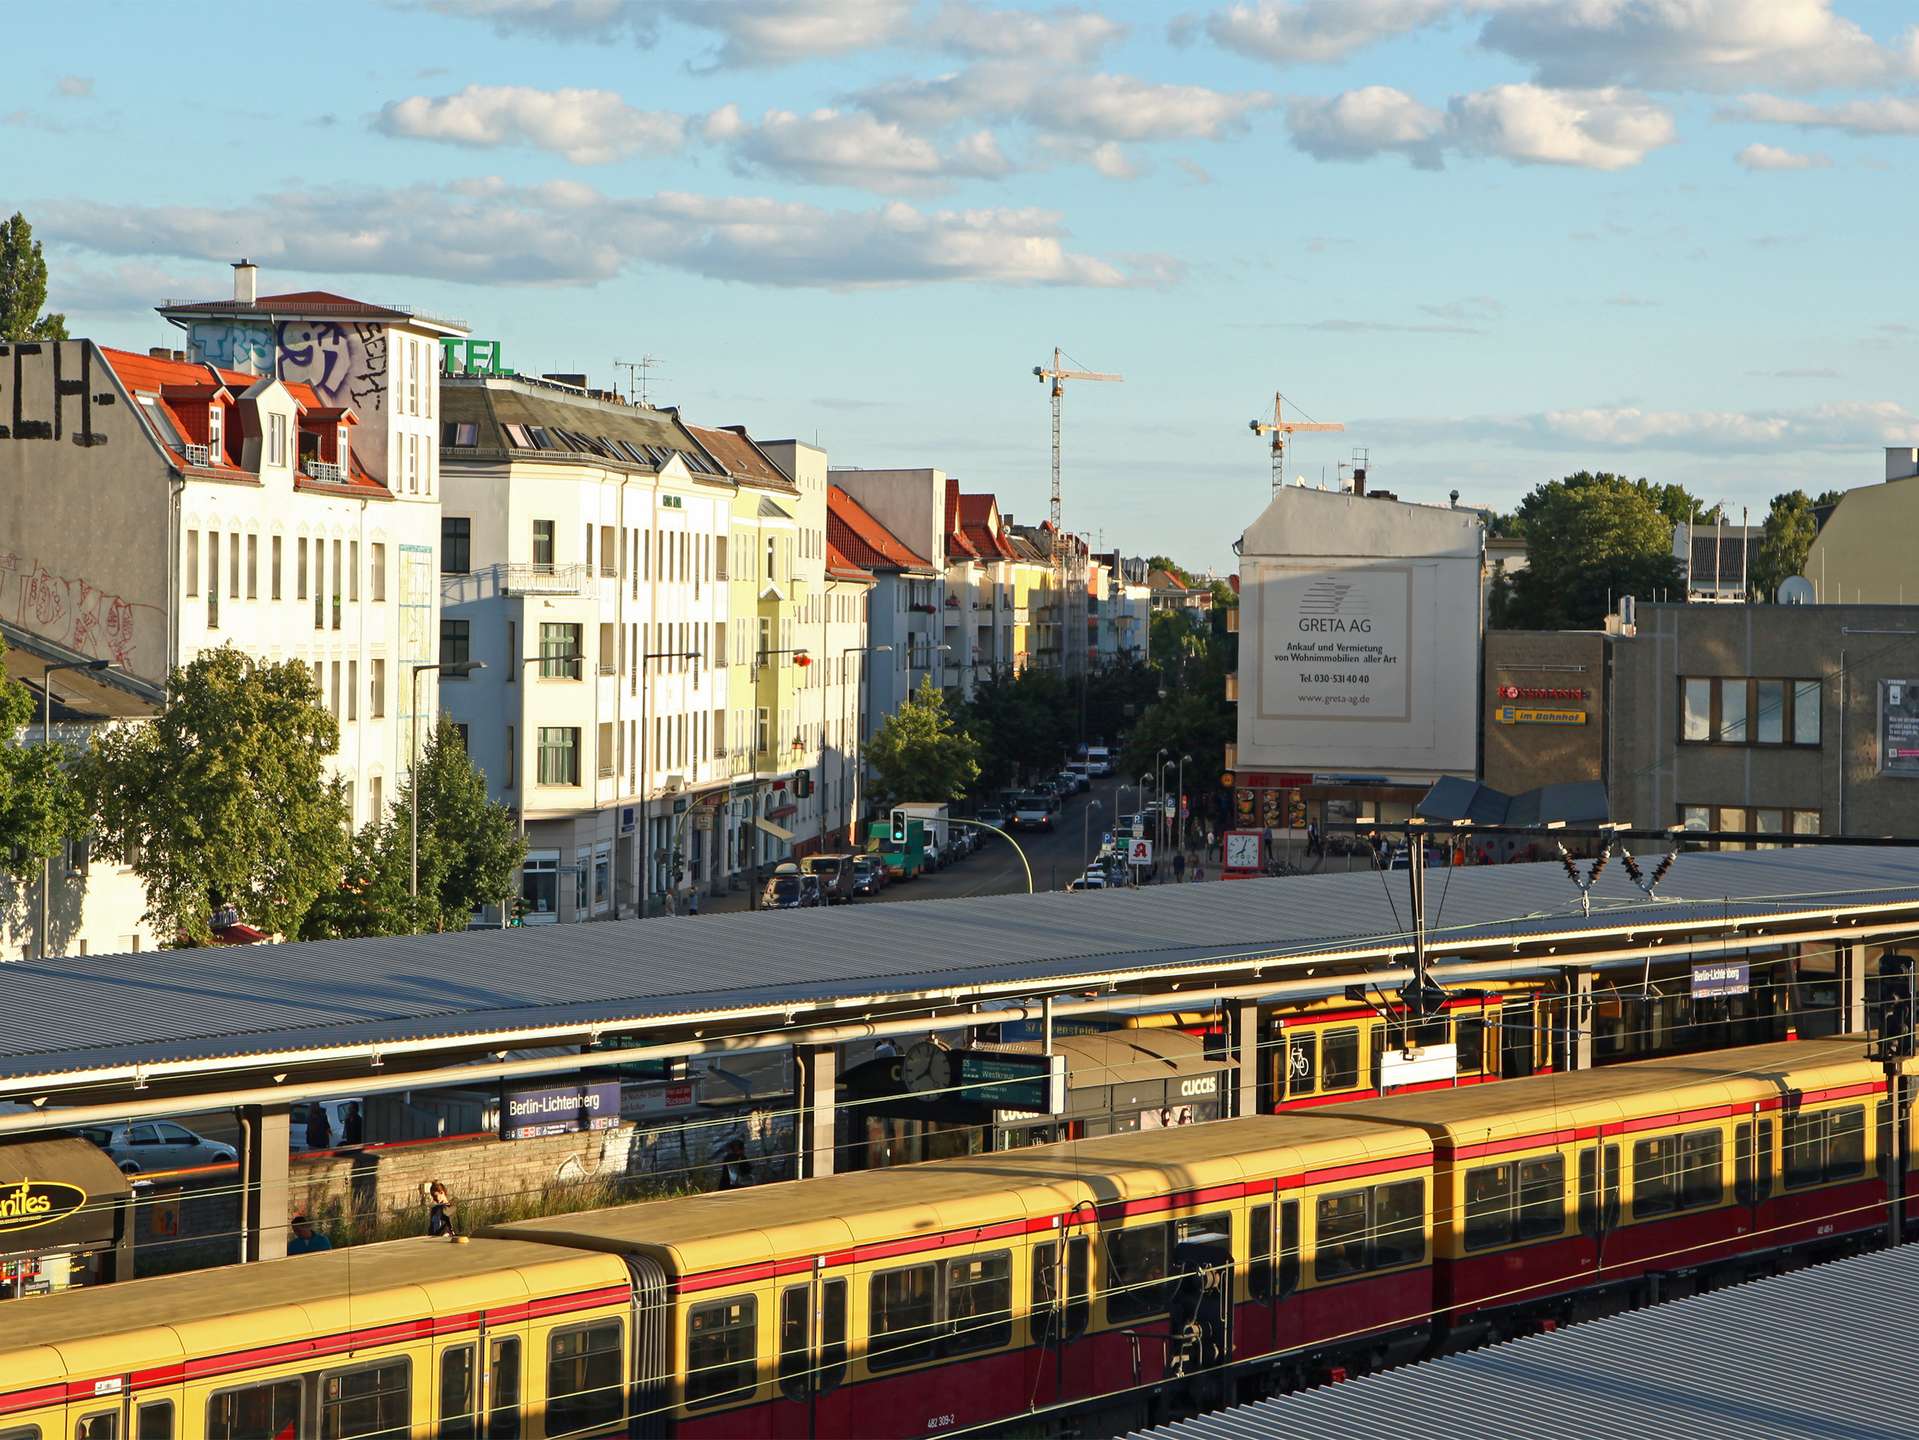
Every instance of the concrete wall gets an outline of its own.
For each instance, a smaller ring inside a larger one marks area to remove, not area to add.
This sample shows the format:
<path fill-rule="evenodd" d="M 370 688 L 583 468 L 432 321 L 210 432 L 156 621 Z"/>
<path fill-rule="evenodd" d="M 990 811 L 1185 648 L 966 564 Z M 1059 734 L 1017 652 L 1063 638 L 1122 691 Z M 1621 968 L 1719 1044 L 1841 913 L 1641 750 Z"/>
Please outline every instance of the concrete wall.
<path fill-rule="evenodd" d="M 1639 606 L 1637 634 L 1613 645 L 1611 796 L 1614 818 L 1644 825 L 1674 825 L 1683 804 L 1818 810 L 1823 834 L 1911 834 L 1919 829 L 1919 780 L 1881 776 L 1877 730 L 1880 680 L 1919 680 L 1919 606 Z M 1739 676 L 1821 680 L 1821 739 L 1817 746 L 1741 745 L 1680 742 L 1683 678 Z"/>
<path fill-rule="evenodd" d="M 1483 782 L 1513 795 L 1545 784 L 1605 780 L 1607 728 L 1608 640 L 1603 632 L 1549 632 L 1489 631 L 1486 636 L 1482 704 Z M 1528 711 L 1579 713 L 1585 717 L 1583 724 L 1549 723 L 1525 718 Z"/>

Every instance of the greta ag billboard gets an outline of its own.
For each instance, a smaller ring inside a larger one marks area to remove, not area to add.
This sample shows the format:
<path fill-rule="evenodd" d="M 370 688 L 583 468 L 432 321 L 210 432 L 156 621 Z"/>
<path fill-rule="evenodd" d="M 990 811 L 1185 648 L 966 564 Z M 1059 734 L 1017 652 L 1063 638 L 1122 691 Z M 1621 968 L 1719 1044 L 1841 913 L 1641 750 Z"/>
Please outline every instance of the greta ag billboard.
<path fill-rule="evenodd" d="M 1243 559 L 1238 763 L 1241 769 L 1310 771 L 1318 774 L 1379 776 L 1416 782 L 1443 773 L 1475 773 L 1480 631 L 1480 588 L 1477 556 L 1458 555 L 1369 561 L 1278 557 Z"/>

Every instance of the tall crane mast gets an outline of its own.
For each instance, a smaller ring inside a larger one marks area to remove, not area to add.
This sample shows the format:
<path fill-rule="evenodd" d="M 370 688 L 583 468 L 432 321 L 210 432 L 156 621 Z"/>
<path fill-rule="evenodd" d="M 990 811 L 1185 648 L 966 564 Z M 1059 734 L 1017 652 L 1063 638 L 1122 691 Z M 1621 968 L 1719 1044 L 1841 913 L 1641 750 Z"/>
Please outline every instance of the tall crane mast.
<path fill-rule="evenodd" d="M 1248 426 L 1255 435 L 1271 434 L 1272 474 L 1270 479 L 1275 496 L 1284 485 L 1286 437 L 1297 432 L 1324 432 L 1345 430 L 1343 423 L 1334 422 L 1286 421 L 1283 415 L 1283 394 L 1275 392 L 1273 406 L 1273 418 L 1271 422 L 1254 419 Z"/>
<path fill-rule="evenodd" d="M 1064 383 L 1068 380 L 1123 382 L 1123 375 L 1064 368 L 1064 357 L 1060 347 L 1054 347 L 1052 367 L 1034 366 L 1032 373 L 1044 383 L 1050 382 L 1052 425 L 1050 520 L 1052 525 L 1055 568 L 1063 570 L 1066 548 L 1062 520 L 1061 475 L 1061 417 Z"/>

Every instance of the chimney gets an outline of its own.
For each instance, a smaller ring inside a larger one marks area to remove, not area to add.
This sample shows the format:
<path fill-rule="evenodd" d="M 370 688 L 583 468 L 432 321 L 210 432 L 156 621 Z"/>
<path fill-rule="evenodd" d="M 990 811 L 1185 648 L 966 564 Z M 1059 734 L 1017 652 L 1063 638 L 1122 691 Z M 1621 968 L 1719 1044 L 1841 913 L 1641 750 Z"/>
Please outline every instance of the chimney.
<path fill-rule="evenodd" d="M 1364 496 L 1366 492 L 1366 467 L 1354 467 L 1352 479 L 1352 493 L 1358 496 Z"/>
<path fill-rule="evenodd" d="M 252 305 L 257 302 L 257 284 L 258 268 L 249 260 L 244 258 L 232 266 L 234 273 L 234 301 L 239 304 Z"/>
<path fill-rule="evenodd" d="M 1903 446 L 1899 447 L 1886 447 L 1885 453 L 1886 459 L 1885 478 L 1887 482 L 1919 476 L 1919 447 Z"/>

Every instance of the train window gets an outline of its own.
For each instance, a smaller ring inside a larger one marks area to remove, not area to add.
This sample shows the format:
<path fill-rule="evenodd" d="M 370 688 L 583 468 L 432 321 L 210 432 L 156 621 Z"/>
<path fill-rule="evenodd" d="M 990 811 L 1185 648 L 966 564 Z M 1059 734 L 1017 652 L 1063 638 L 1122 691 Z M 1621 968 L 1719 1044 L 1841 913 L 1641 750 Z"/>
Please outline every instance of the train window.
<path fill-rule="evenodd" d="M 41 1429 L 35 1425 L 9 1427 L 0 1431 L 0 1440 L 41 1440 Z"/>
<path fill-rule="evenodd" d="M 1031 1253 L 1031 1276 L 1029 1310 L 1031 1343 L 1046 1343 L 1055 1338 L 1060 1302 L 1058 1242 L 1048 1241 L 1033 1246 Z"/>
<path fill-rule="evenodd" d="M 1485 1040 L 1485 1021 L 1479 1015 L 1463 1016 L 1458 1017 L 1455 1026 L 1455 1041 L 1458 1072 L 1463 1075 L 1478 1075 L 1484 1072 Z"/>
<path fill-rule="evenodd" d="M 1783 1142 L 1783 1176 L 1785 1185 L 1790 1188 L 1818 1184 L 1823 1182 L 1826 1121 L 1824 1113 L 1798 1113 L 1785 1118 Z"/>
<path fill-rule="evenodd" d="M 1825 1177 L 1828 1181 L 1861 1176 L 1865 1173 L 1865 1114 L 1863 1105 L 1828 1112 L 1828 1132 Z"/>
<path fill-rule="evenodd" d="M 487 1424 L 487 1440 L 519 1440 L 521 1429 L 520 1419 L 521 1393 L 520 1338 L 509 1336 L 491 1339 L 489 1346 L 488 1381 L 491 1393 Z"/>
<path fill-rule="evenodd" d="M 1201 1236 L 1222 1236 L 1230 1243 L 1232 1224 L 1230 1214 L 1216 1213 L 1176 1221 L 1173 1238 L 1174 1246 Z"/>
<path fill-rule="evenodd" d="M 1561 1235 L 1565 1224 L 1565 1164 L 1563 1155 L 1555 1155 L 1519 1162 L 1518 1171 L 1516 1234 L 1520 1241 Z"/>
<path fill-rule="evenodd" d="M 1680 1169 L 1680 1205 L 1684 1208 L 1706 1207 L 1719 1204 L 1723 1196 L 1722 1136 L 1717 1130 L 1692 1132 L 1681 1136 Z"/>
<path fill-rule="evenodd" d="M 73 1440 L 117 1440 L 119 1416 L 118 1411 L 107 1411 L 83 1417 L 76 1423 Z"/>
<path fill-rule="evenodd" d="M 1300 1206 L 1297 1200 L 1282 1201 L 1280 1210 L 1279 1294 L 1282 1298 L 1291 1295 L 1298 1288 L 1301 1272 Z"/>
<path fill-rule="evenodd" d="M 1512 1197 L 1516 1168 L 1510 1163 L 1478 1167 L 1467 1171 L 1465 1179 L 1466 1203 L 1465 1245 L 1469 1251 L 1510 1243 L 1513 1236 Z"/>
<path fill-rule="evenodd" d="M 1321 1282 L 1363 1272 L 1366 1268 L 1366 1247 L 1368 1192 L 1364 1189 L 1322 1196 L 1317 1200 L 1315 1266 L 1316 1278 Z"/>
<path fill-rule="evenodd" d="M 1580 1149 L 1578 1165 L 1578 1199 L 1577 1224 L 1581 1235 L 1592 1236 L 1597 1232 L 1598 1198 L 1598 1149 L 1595 1145 Z"/>
<path fill-rule="evenodd" d="M 1753 1127 L 1751 1122 L 1740 1124 L 1735 1131 L 1735 1196 L 1739 1203 L 1749 1205 L 1765 1200 L 1771 1193 L 1773 1153 L 1773 1121 L 1759 1121 L 1759 1152 L 1755 1162 L 1752 1145 Z"/>
<path fill-rule="evenodd" d="M 399 1359 L 321 1374 L 319 1389 L 320 1440 L 383 1440 L 387 1437 L 407 1437 L 410 1433 L 410 1361 Z"/>
<path fill-rule="evenodd" d="M 1105 1237 L 1106 1265 L 1103 1285 L 1106 1295 L 1106 1312 L 1109 1323 L 1127 1321 L 1164 1311 L 1168 1303 L 1167 1285 L 1168 1227 L 1162 1223 L 1106 1232 Z"/>
<path fill-rule="evenodd" d="M 1091 1317 L 1090 1281 L 1091 1261 L 1091 1242 L 1086 1236 L 1078 1236 L 1068 1241 L 1067 1262 L 1067 1301 L 1065 1317 L 1064 1336 L 1069 1340 L 1078 1338 L 1086 1333 Z"/>
<path fill-rule="evenodd" d="M 946 1264 L 945 1320 L 946 1324 L 946 1352 L 953 1355 L 997 1348 L 1011 1341 L 1012 1288 L 1010 1251 L 951 1259 Z"/>
<path fill-rule="evenodd" d="M 472 1440 L 477 1430 L 475 1345 L 466 1344 L 443 1351 L 440 1363 L 439 1417 L 438 1434 L 441 1440 Z"/>
<path fill-rule="evenodd" d="M 174 1428 L 174 1407 L 171 1401 L 145 1402 L 138 1406 L 134 1428 L 135 1440 L 173 1440 Z"/>
<path fill-rule="evenodd" d="M 1367 1074 L 1370 1087 L 1383 1090 L 1383 1070 L 1382 1059 L 1385 1047 L 1387 1026 L 1383 1024 L 1375 1024 L 1368 1027 L 1369 1053 Z"/>
<path fill-rule="evenodd" d="M 757 1302 L 754 1296 L 737 1296 L 692 1306 L 688 1311 L 686 1354 L 685 1399 L 687 1405 L 740 1402 L 751 1398 L 756 1387 Z M 618 1376 L 616 1371 L 608 1379 L 617 1385 Z"/>
<path fill-rule="evenodd" d="M 788 1287 L 780 1294 L 778 1379 L 782 1393 L 792 1400 L 803 1400 L 808 1392 L 808 1378 L 811 1365 L 811 1284 L 804 1283 Z"/>
<path fill-rule="evenodd" d="M 554 1331 L 549 1338 L 548 1357 L 546 1430 L 549 1435 L 589 1430 L 618 1421 L 625 1410 L 621 1390 L 623 1375 L 623 1322 L 615 1318 Z"/>
<path fill-rule="evenodd" d="M 1268 1204 L 1252 1207 L 1249 1214 L 1249 1259 L 1247 1275 L 1248 1294 L 1251 1299 L 1263 1301 L 1272 1298 L 1274 1273 L 1272 1254 L 1273 1244 L 1272 1206 Z"/>
<path fill-rule="evenodd" d="M 1369 1268 L 1389 1268 L 1422 1260 L 1425 1252 L 1424 1187 L 1423 1179 L 1376 1186 L 1372 1193 L 1372 1253 Z"/>
<path fill-rule="evenodd" d="M 298 1435 L 302 1422 L 302 1380 L 286 1379 L 222 1391 L 209 1398 L 206 1428 L 208 1440 L 255 1440 L 262 1436 L 276 1437 Z"/>
<path fill-rule="evenodd" d="M 1677 1175 L 1678 1144 L 1675 1136 L 1660 1136 L 1636 1142 L 1633 1149 L 1633 1215 L 1636 1219 L 1671 1213 L 1678 1205 Z"/>
<path fill-rule="evenodd" d="M 1354 1088 L 1359 1082 L 1359 1031 L 1355 1026 L 1324 1032 L 1322 1052 L 1322 1090 L 1329 1092 Z"/>
<path fill-rule="evenodd" d="M 836 1388 L 844 1378 L 848 1359 L 847 1336 L 847 1295 L 848 1283 L 843 1277 L 825 1281 L 822 1286 L 820 1359 L 817 1388 L 822 1392 Z"/>
<path fill-rule="evenodd" d="M 1288 1096 L 1300 1096 L 1313 1094 L 1317 1087 L 1318 1035 L 1311 1030 L 1297 1030 L 1289 1035 L 1287 1043 L 1287 1061 L 1288 1067 L 1287 1092 Z"/>
<path fill-rule="evenodd" d="M 895 1368 L 933 1358 L 937 1343 L 937 1272 L 934 1264 L 928 1263 L 876 1273 L 870 1280 L 868 1369 L 877 1370 Z"/>

